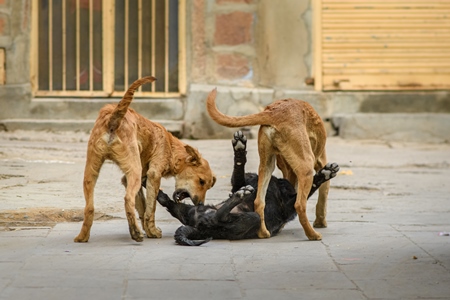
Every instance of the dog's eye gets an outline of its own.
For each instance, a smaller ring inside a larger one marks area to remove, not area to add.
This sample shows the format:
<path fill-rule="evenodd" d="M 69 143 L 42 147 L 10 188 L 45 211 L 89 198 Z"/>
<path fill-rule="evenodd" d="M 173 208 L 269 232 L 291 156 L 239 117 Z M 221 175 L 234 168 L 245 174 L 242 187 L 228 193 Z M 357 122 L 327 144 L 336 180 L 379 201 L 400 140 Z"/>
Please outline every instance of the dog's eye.
<path fill-rule="evenodd" d="M 199 179 L 199 182 L 201 186 L 204 186 L 206 182 L 202 179 Z"/>

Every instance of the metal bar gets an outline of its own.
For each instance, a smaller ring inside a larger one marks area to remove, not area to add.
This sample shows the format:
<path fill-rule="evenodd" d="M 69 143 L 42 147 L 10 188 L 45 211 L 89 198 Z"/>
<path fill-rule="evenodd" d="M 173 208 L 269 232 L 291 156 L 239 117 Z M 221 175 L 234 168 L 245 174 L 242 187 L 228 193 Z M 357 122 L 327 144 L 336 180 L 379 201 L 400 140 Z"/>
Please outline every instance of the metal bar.
<path fill-rule="evenodd" d="M 181 96 L 180 93 L 174 92 L 164 93 L 166 92 L 149 92 L 151 91 L 139 92 L 137 91 L 134 95 L 135 98 L 143 97 L 148 98 L 177 98 Z M 125 91 L 115 91 L 112 95 L 112 97 L 123 97 Z"/>
<path fill-rule="evenodd" d="M 167 93 L 169 90 L 169 61 L 169 0 L 165 0 L 165 49 L 164 53 L 165 57 L 165 62 L 164 67 L 165 65 L 164 91 Z"/>
<path fill-rule="evenodd" d="M 128 60 L 129 52 L 128 54 L 129 40 L 129 0 L 125 0 L 125 20 L 124 41 L 124 86 L 128 88 L 128 79 L 129 75 L 128 68 L 129 61 Z"/>
<path fill-rule="evenodd" d="M 67 65 L 66 58 L 66 32 L 67 28 L 66 21 L 66 1 L 64 0 L 62 2 L 62 90 L 66 90 L 66 75 L 67 77 L 66 70 L 66 63 Z"/>
<path fill-rule="evenodd" d="M 114 47 L 115 36 L 114 11 L 115 8 L 114 1 L 106 0 L 102 0 L 102 17 L 103 39 L 102 43 L 103 47 L 102 52 L 102 61 L 103 89 L 109 97 L 114 91 L 114 51 L 110 50 L 115 48 Z"/>
<path fill-rule="evenodd" d="M 54 97 L 52 96 L 59 97 L 117 97 L 122 98 L 125 92 L 126 91 L 114 91 L 113 93 L 109 93 L 106 91 L 90 91 L 86 90 L 76 91 L 69 90 L 65 91 L 41 91 L 36 91 L 35 96 L 40 97 Z M 157 98 L 177 98 L 181 96 L 180 93 L 172 92 L 167 93 L 163 92 L 141 92 L 137 91 L 133 97 Z"/>
<path fill-rule="evenodd" d="M 94 51 L 93 42 L 93 14 L 94 16 L 93 7 L 93 0 L 89 0 L 89 90 L 92 91 L 93 89 L 94 83 L 94 69 L 93 56 Z"/>
<path fill-rule="evenodd" d="M 155 76 L 155 60 L 156 62 L 155 55 L 155 44 L 156 44 L 155 40 L 155 36 L 156 28 L 155 30 L 156 24 L 156 16 L 155 9 L 156 5 L 155 4 L 155 0 L 152 0 L 152 15 L 151 19 L 152 23 L 151 32 L 151 45 L 152 49 L 151 54 L 151 71 L 153 76 Z M 151 92 L 155 92 L 155 82 L 151 83 Z"/>
<path fill-rule="evenodd" d="M 178 52 L 178 91 L 182 94 L 186 94 L 186 45 L 186 34 L 185 30 L 186 18 L 186 0 L 178 0 L 178 17 L 179 21 L 178 26 L 178 37 L 179 41 L 178 46 L 179 47 Z"/>
<path fill-rule="evenodd" d="M 74 90 L 79 91 L 80 89 L 80 0 L 76 0 L 76 89 Z"/>
<path fill-rule="evenodd" d="M 39 1 L 31 1 L 32 15 L 31 38 L 30 64 L 31 74 L 31 83 L 32 87 L 33 95 L 35 95 L 39 88 L 39 78 L 38 73 L 39 67 L 38 63 L 39 59 L 39 47 L 38 43 L 39 39 Z"/>
<path fill-rule="evenodd" d="M 143 33 L 142 26 L 142 0 L 138 0 L 138 78 L 141 78 L 142 76 L 142 31 Z M 142 87 L 143 86 L 139 87 L 139 91 L 142 91 Z"/>
<path fill-rule="evenodd" d="M 49 80 L 49 90 L 52 91 L 53 89 L 53 68 L 52 70 L 53 64 L 53 53 L 52 49 L 53 41 L 52 35 L 53 23 L 53 4 L 52 0 L 49 0 L 48 5 L 49 11 L 48 36 L 49 36 L 48 43 L 49 52 L 48 56 Z"/>

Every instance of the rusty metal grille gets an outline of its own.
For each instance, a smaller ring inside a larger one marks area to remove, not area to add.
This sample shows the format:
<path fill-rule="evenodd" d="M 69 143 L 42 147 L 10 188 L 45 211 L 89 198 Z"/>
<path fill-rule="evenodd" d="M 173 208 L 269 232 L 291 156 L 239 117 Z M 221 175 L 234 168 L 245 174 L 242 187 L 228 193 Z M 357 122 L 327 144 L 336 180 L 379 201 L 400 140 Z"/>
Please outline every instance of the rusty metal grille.
<path fill-rule="evenodd" d="M 174 0 L 39 0 L 33 2 L 32 65 L 32 77 L 33 89 L 36 96 L 79 97 L 99 97 L 122 96 L 127 87 L 135 80 L 143 76 L 153 75 L 158 79 L 155 83 L 142 87 L 135 96 L 158 97 L 174 97 L 183 93 L 184 79 L 184 66 L 183 27 L 179 25 L 184 23 L 184 1 Z"/>

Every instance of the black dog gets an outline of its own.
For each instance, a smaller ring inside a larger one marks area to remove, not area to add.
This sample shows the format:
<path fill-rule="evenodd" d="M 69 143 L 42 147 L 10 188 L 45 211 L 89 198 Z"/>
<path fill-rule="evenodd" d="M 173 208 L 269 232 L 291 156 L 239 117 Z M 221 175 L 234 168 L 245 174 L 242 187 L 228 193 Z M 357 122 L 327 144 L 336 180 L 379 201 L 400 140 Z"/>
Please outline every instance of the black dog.
<path fill-rule="evenodd" d="M 230 198 L 217 205 L 202 205 L 196 206 L 172 201 L 167 194 L 160 191 L 156 200 L 184 225 L 178 228 L 175 234 L 175 241 L 181 245 L 197 246 L 207 242 L 212 239 L 227 239 L 232 240 L 256 238 L 260 225 L 260 216 L 254 212 L 254 206 L 258 177 L 256 173 L 245 173 L 246 153 L 246 146 L 247 140 L 240 130 L 234 134 L 232 142 L 234 151 L 234 167 L 231 179 L 233 193 Z M 292 185 L 286 180 L 272 177 L 267 191 L 265 213 L 266 226 L 272 236 L 280 232 L 286 223 L 294 219 L 297 214 L 294 205 L 296 198 L 296 192 Z M 315 175 L 308 198 L 325 182 L 336 176 L 340 166 L 334 163 L 327 165 Z"/>

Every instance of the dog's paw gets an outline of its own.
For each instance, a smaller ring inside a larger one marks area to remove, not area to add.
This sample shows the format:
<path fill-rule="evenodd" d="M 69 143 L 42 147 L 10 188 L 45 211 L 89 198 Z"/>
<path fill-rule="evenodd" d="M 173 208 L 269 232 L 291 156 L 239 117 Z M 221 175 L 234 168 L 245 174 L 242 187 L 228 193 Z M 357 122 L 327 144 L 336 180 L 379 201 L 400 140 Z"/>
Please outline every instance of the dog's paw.
<path fill-rule="evenodd" d="M 316 228 L 326 228 L 327 226 L 327 220 L 326 222 L 325 218 L 316 218 L 316 219 L 313 224 L 313 227 Z"/>
<path fill-rule="evenodd" d="M 338 164 L 336 163 L 327 163 L 325 167 L 321 170 L 318 172 L 322 172 L 325 178 L 325 180 L 330 180 L 330 179 L 335 177 L 337 174 L 340 168 Z"/>
<path fill-rule="evenodd" d="M 161 238 L 162 236 L 162 232 L 160 228 L 158 227 L 154 227 L 148 230 L 145 230 L 148 238 Z"/>
<path fill-rule="evenodd" d="M 245 151 L 246 149 L 247 139 L 245 135 L 244 135 L 242 131 L 238 131 L 234 133 L 234 137 L 232 141 L 234 151 Z"/>
<path fill-rule="evenodd" d="M 314 231 L 309 234 L 307 234 L 308 239 L 311 240 L 322 240 L 322 235 L 319 233 L 315 231 Z"/>
<path fill-rule="evenodd" d="M 313 180 L 313 187 L 316 187 L 331 179 L 335 177 L 340 169 L 337 163 L 328 163 L 325 167 L 318 171 Z"/>
<path fill-rule="evenodd" d="M 259 239 L 260 237 L 261 239 L 265 238 L 270 238 L 271 236 L 270 232 L 265 228 L 260 228 L 260 229 L 257 234 Z"/>
<path fill-rule="evenodd" d="M 129 226 L 129 229 L 131 238 L 137 242 L 142 242 L 143 240 L 143 235 L 139 228 L 136 226 Z"/>
<path fill-rule="evenodd" d="M 234 194 L 237 195 L 241 200 L 244 196 L 249 195 L 254 192 L 254 188 L 252 186 L 248 185 L 243 187 Z"/>
<path fill-rule="evenodd" d="M 89 234 L 88 236 L 82 236 L 81 234 L 79 235 L 78 236 L 74 238 L 74 242 L 79 243 L 84 243 L 88 242 L 89 238 Z"/>

